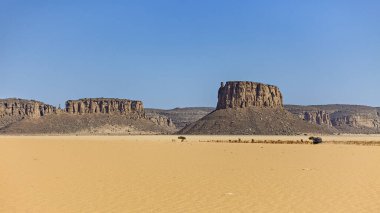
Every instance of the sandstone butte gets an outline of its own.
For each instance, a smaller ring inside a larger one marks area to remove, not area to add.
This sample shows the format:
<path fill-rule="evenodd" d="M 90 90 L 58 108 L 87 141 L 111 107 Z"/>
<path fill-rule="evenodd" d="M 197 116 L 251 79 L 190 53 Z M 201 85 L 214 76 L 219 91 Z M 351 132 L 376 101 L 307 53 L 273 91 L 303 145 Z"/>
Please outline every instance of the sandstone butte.
<path fill-rule="evenodd" d="M 221 109 L 234 108 L 259 107 L 280 108 L 284 107 L 283 106 L 283 98 L 279 88 L 272 85 L 268 85 L 260 83 L 243 81 L 230 81 L 225 84 L 222 82 L 220 87 L 218 91 L 218 97 L 217 110 Z"/>
<path fill-rule="evenodd" d="M 179 133 L 184 134 L 241 134 L 245 135 L 254 134 L 262 134 L 267 135 L 271 134 L 280 135 L 299 134 L 304 132 L 327 133 L 333 132 L 323 126 L 307 122 L 292 114 L 284 109 L 282 93 L 278 87 L 261 83 L 244 81 L 230 81 L 225 83 L 222 82 L 218 91 L 218 100 L 216 110 L 207 115 L 201 119 L 183 128 Z"/>

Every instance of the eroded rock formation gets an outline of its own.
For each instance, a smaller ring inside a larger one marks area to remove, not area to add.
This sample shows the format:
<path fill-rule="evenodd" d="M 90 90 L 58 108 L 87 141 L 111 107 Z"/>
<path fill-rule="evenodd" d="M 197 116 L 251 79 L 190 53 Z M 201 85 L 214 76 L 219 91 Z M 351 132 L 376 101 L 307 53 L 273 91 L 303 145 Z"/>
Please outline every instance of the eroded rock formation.
<path fill-rule="evenodd" d="M 306 106 L 286 105 L 285 109 L 305 120 L 310 122 L 322 125 L 327 125 L 332 128 L 336 129 L 341 132 L 346 133 L 380 133 L 380 121 L 379 110 L 376 108 L 367 106 L 351 105 L 326 105 Z"/>
<path fill-rule="evenodd" d="M 144 110 L 142 101 L 137 101 L 125 99 L 105 98 L 85 98 L 87 99 L 71 100 L 66 101 L 66 107 L 65 109 L 67 113 L 72 114 L 85 114 L 96 113 L 111 114 L 132 115 L 136 115 L 139 117 L 144 117 Z"/>
<path fill-rule="evenodd" d="M 162 126 L 167 126 L 173 128 L 175 128 L 175 126 L 172 120 L 171 119 L 164 116 L 157 115 L 153 115 L 155 116 L 148 117 L 148 119 L 157 125 Z"/>
<path fill-rule="evenodd" d="M 50 105 L 45 104 L 41 102 L 32 100 L 16 99 L 11 98 L 13 99 L 0 99 L 0 118 L 2 118 L 6 116 L 20 116 L 25 117 L 36 118 L 49 114 L 56 112 L 56 108 Z"/>
<path fill-rule="evenodd" d="M 360 128 L 364 127 L 365 128 L 370 128 L 379 129 L 380 131 L 380 118 L 378 115 L 377 117 L 369 115 L 343 115 L 345 116 L 334 117 L 331 121 L 333 126 L 338 127 L 347 125 L 348 126 L 356 128 Z"/>
<path fill-rule="evenodd" d="M 320 125 L 326 125 L 330 127 L 332 126 L 332 123 L 330 118 L 330 114 L 323 110 L 318 110 L 318 109 L 305 111 L 301 110 L 292 110 L 290 109 L 289 111 L 296 115 L 300 118 L 310 123 L 314 123 Z"/>
<path fill-rule="evenodd" d="M 217 109 L 238 108 L 256 107 L 275 108 L 283 108 L 283 100 L 282 95 L 278 87 L 264 84 L 260 83 L 243 81 L 230 81 L 225 84 L 222 82 L 220 87 L 218 91 L 218 98 Z"/>
<path fill-rule="evenodd" d="M 125 99 L 105 98 L 87 98 L 76 100 L 70 100 L 66 102 L 66 107 L 62 110 L 38 101 L 33 101 L 18 99 L 0 99 L 0 133 L 19 134 L 39 134 L 52 133 L 56 134 L 77 133 L 87 133 L 91 134 L 94 129 L 99 130 L 99 135 L 104 130 L 110 134 L 151 134 L 162 133 L 167 134 L 176 130 L 175 126 L 170 118 L 157 115 L 153 116 L 146 116 L 142 102 Z"/>
<path fill-rule="evenodd" d="M 8 99 L 0 99 L 0 128 L 4 127 L 15 122 L 28 118 L 34 119 L 35 118 L 39 118 L 46 115 L 51 114 L 56 112 L 56 108 L 50 105 L 45 104 L 39 101 L 10 98 Z"/>
<path fill-rule="evenodd" d="M 321 125 L 323 125 L 332 126 L 329 114 L 324 111 L 314 111 L 312 112 L 304 112 L 304 117 L 303 115 L 304 120 L 309 121 L 307 122 L 315 123 Z"/>
<path fill-rule="evenodd" d="M 233 82 L 222 83 L 218 91 L 218 101 L 216 109 L 199 120 L 187 125 L 178 132 L 179 134 L 222 135 L 250 135 L 254 134 L 263 135 L 288 135 L 306 133 L 333 133 L 326 127 L 306 122 L 298 117 L 287 111 L 283 107 L 283 97 L 278 87 L 260 83 L 241 81 L 231 81 Z"/>

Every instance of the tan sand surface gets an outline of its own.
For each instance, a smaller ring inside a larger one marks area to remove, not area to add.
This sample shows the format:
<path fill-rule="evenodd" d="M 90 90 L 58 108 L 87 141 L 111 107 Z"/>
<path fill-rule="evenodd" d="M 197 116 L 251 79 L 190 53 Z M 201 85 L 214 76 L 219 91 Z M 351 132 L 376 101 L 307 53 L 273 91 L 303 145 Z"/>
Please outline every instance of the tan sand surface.
<path fill-rule="evenodd" d="M 186 142 L 181 142 L 173 136 L 0 136 L 0 212 L 133 212 L 380 212 L 380 146 L 366 146 L 335 144 L 326 144 L 310 145 L 302 144 L 200 143 L 199 140 L 235 139 L 239 136 L 190 136 Z M 350 140 L 357 141 L 359 137 L 364 141 L 380 141 L 380 136 L 332 136 L 336 140 Z M 255 136 L 255 138 L 279 140 L 300 139 L 296 136 Z"/>

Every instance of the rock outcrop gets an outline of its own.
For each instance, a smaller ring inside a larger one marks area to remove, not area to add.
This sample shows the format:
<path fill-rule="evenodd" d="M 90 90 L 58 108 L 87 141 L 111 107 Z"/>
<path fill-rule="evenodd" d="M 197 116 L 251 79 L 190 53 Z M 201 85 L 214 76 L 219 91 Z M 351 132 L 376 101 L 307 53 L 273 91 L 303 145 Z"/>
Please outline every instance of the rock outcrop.
<path fill-rule="evenodd" d="M 332 124 L 329 113 L 323 110 L 316 108 L 311 107 L 305 108 L 307 107 L 302 108 L 297 106 L 285 106 L 286 110 L 287 110 L 302 119 L 310 123 L 314 123 L 320 125 L 325 125 L 329 127 L 333 126 L 332 125 Z"/>
<path fill-rule="evenodd" d="M 66 101 L 66 107 L 65 109 L 67 113 L 72 114 L 92 114 L 90 113 L 97 114 L 115 114 L 128 115 L 132 115 L 140 117 L 144 117 L 144 110 L 142 101 L 137 101 L 125 99 L 107 98 L 86 98 L 84 99 L 74 100 L 70 100 Z"/>
<path fill-rule="evenodd" d="M 168 118 L 170 118 L 174 124 L 178 129 L 178 130 L 200 119 L 215 110 L 215 108 L 211 107 L 188 107 L 186 108 L 177 108 L 165 110 L 163 109 L 145 109 L 146 115 L 149 116 L 159 115 Z"/>
<path fill-rule="evenodd" d="M 337 128 L 343 127 L 346 126 L 354 128 L 367 128 L 375 130 L 380 133 L 380 116 L 374 113 L 364 113 L 348 114 L 344 114 L 337 112 L 339 113 L 333 113 L 332 116 L 331 121 L 333 126 Z"/>
<path fill-rule="evenodd" d="M 230 81 L 225 84 L 222 82 L 218 92 L 218 98 L 217 109 L 238 108 L 256 107 L 281 108 L 283 107 L 283 100 L 282 95 L 278 87 L 264 84 L 260 83 L 243 81 Z"/>
<path fill-rule="evenodd" d="M 218 101 L 216 110 L 197 121 L 186 126 L 177 133 L 182 134 L 207 134 L 216 135 L 220 134 L 245 135 L 257 134 L 268 135 L 288 135 L 304 133 L 333 133 L 326 127 L 306 122 L 298 117 L 287 111 L 283 107 L 283 97 L 278 87 L 254 82 L 238 82 L 234 81 L 221 85 L 218 92 Z"/>
<path fill-rule="evenodd" d="M 154 115 L 150 116 L 147 116 L 148 119 L 157 125 L 162 126 L 167 126 L 173 128 L 175 128 L 175 125 L 171 119 L 164 116 L 158 115 Z"/>
<path fill-rule="evenodd" d="M 50 114 L 56 113 L 56 108 L 52 106 L 39 101 L 11 98 L 7 99 L 0 99 L 0 128 L 1 128 L 15 122 L 28 118 L 38 118 Z"/>
<path fill-rule="evenodd" d="M 323 125 L 332 126 L 332 125 L 329 114 L 324 111 L 320 110 L 321 111 L 305 112 L 303 113 L 303 117 L 300 117 L 307 121 L 313 123 L 320 124 L 318 125 Z"/>
<path fill-rule="evenodd" d="M 54 113 L 56 110 L 56 108 L 50 105 L 45 104 L 42 102 L 33 100 L 15 99 L 11 98 L 9 99 L 0 99 L 0 118 L 7 116 L 21 116 L 33 118 L 37 118 L 45 115 L 48 114 Z"/>
<path fill-rule="evenodd" d="M 8 99 L 0 100 L 0 133 L 7 134 L 104 134 L 167 134 L 176 131 L 176 127 L 170 118 L 158 115 L 146 117 L 142 102 L 125 99 L 107 98 L 86 98 L 77 100 L 70 100 L 66 102 L 66 108 L 62 110 L 38 101 L 32 101 L 17 99 Z M 26 118 L 34 118 L 32 119 L 24 119 Z"/>
<path fill-rule="evenodd" d="M 292 113 L 298 116 L 307 121 L 321 125 L 326 125 L 333 129 L 337 130 L 342 133 L 363 133 L 361 134 L 370 133 L 380 133 L 380 115 L 378 108 L 371 107 L 367 106 L 351 105 L 324 105 L 306 106 L 286 105 L 285 108 Z"/>

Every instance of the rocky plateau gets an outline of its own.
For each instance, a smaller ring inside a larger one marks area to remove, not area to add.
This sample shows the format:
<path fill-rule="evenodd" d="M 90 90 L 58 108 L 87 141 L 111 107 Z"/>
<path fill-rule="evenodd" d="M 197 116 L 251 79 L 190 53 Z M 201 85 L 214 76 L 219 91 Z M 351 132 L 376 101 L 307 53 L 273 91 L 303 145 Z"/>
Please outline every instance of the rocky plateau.
<path fill-rule="evenodd" d="M 151 116 L 146 116 L 142 102 L 125 99 L 105 98 L 87 98 L 83 99 L 66 101 L 65 108 L 62 110 L 39 101 L 18 99 L 0 99 L 0 133 L 5 134 L 91 134 L 95 128 L 99 132 L 107 132 L 107 134 L 165 134 L 172 133 L 177 129 L 170 118 L 164 117 L 159 115 Z"/>

